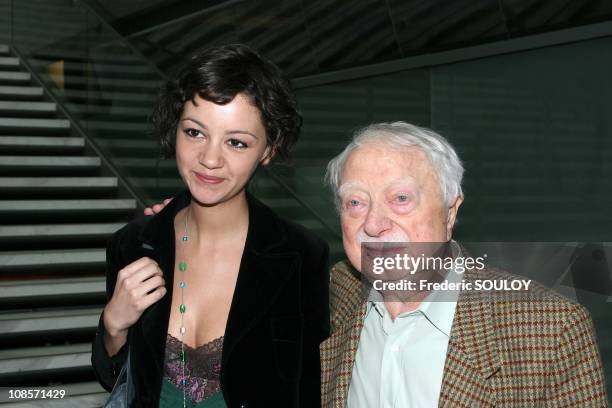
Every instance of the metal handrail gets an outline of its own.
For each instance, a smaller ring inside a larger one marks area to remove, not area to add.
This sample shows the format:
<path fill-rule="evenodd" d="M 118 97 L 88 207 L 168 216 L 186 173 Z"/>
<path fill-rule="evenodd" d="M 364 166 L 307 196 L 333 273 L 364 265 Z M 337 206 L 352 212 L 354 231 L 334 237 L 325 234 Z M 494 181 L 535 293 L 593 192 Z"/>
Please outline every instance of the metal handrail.
<path fill-rule="evenodd" d="M 129 194 L 133 196 L 141 207 L 147 207 L 141 196 L 135 191 L 122 174 L 111 161 L 108 160 L 106 156 L 95 141 L 81 126 L 78 119 L 76 119 L 68 109 L 64 106 L 63 102 L 56 97 L 53 91 L 33 68 L 18 48 L 13 44 L 11 44 L 12 51 L 19 57 L 20 61 L 30 72 L 33 77 L 46 92 L 64 115 L 72 124 L 79 135 L 87 141 L 89 145 L 100 158 L 107 167 L 122 184 L 125 187 Z"/>
<path fill-rule="evenodd" d="M 74 4 L 78 4 L 94 15 L 97 19 L 106 29 L 110 31 L 115 38 L 124 45 L 129 48 L 160 75 L 164 79 L 168 79 L 167 75 L 155 64 L 139 50 L 132 44 L 128 41 L 119 33 L 103 18 L 92 8 L 85 2 L 76 0 Z"/>
<path fill-rule="evenodd" d="M 331 227 L 312 207 L 299 197 L 295 191 L 289 186 L 276 174 L 268 167 L 263 167 L 264 171 L 270 175 L 270 177 L 274 179 L 274 181 L 290 193 L 299 204 L 305 208 L 314 215 L 314 216 L 332 235 L 338 239 L 342 239 L 341 233 L 340 235 L 337 230 Z"/>

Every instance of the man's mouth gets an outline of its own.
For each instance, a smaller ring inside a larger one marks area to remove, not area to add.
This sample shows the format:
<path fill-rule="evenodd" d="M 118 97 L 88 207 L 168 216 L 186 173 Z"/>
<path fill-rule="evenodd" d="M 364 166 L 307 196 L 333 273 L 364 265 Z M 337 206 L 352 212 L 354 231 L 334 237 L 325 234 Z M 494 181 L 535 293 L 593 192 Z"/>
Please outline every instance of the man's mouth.
<path fill-rule="evenodd" d="M 405 253 L 408 243 L 398 242 L 362 242 L 362 250 L 365 251 L 365 256 L 369 258 L 382 257 L 395 257 L 396 254 L 400 254 Z"/>

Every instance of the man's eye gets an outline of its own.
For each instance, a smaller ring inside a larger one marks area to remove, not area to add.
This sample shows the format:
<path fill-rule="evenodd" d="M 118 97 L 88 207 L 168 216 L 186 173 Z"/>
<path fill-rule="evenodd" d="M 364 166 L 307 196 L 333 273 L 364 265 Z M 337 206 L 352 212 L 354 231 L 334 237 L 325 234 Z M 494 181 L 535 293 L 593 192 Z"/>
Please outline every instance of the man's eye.
<path fill-rule="evenodd" d="M 411 198 L 412 197 L 408 194 L 398 194 L 397 196 L 396 194 L 394 201 L 398 203 L 406 203 L 410 202 Z"/>
<path fill-rule="evenodd" d="M 248 147 L 247 144 L 237 139 L 229 139 L 227 143 L 231 146 L 235 148 L 242 149 Z"/>
<path fill-rule="evenodd" d="M 198 130 L 193 128 L 189 128 L 185 130 L 185 133 L 189 136 L 195 138 L 202 136 L 203 136 L 201 132 Z"/>
<path fill-rule="evenodd" d="M 351 199 L 350 201 L 349 199 L 348 205 L 351 207 L 355 207 L 359 205 L 360 203 L 359 201 L 355 199 Z"/>

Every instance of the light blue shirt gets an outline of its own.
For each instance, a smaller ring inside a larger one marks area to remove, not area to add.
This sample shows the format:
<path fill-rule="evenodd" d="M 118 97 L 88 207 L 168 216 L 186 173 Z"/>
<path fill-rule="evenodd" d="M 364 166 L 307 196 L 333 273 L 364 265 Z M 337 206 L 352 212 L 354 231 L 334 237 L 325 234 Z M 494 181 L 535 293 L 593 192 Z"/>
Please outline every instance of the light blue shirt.
<path fill-rule="evenodd" d="M 400 314 L 393 322 L 379 292 L 372 289 L 361 334 L 349 388 L 347 404 L 348 408 L 422 408 L 437 407 L 451 328 L 456 307 L 457 293 L 450 296 L 446 293 L 443 301 L 435 301 L 441 293 L 433 292 L 413 311 Z M 452 282 L 460 281 L 459 275 L 453 272 L 448 274 L 447 281 Z"/>

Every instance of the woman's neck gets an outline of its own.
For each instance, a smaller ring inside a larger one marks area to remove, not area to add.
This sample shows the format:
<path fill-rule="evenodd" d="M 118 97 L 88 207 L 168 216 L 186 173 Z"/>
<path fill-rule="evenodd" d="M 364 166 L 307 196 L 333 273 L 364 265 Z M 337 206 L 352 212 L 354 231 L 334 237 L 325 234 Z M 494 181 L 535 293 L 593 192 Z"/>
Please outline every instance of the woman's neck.
<path fill-rule="evenodd" d="M 248 205 L 245 193 L 242 193 L 225 202 L 212 206 L 207 206 L 200 204 L 192 199 L 188 209 L 186 208 L 183 215 L 182 225 L 184 225 L 185 217 L 189 218 L 187 222 L 190 239 L 193 239 L 194 243 L 229 242 L 245 237 L 248 226 L 249 219 L 248 212 Z"/>

